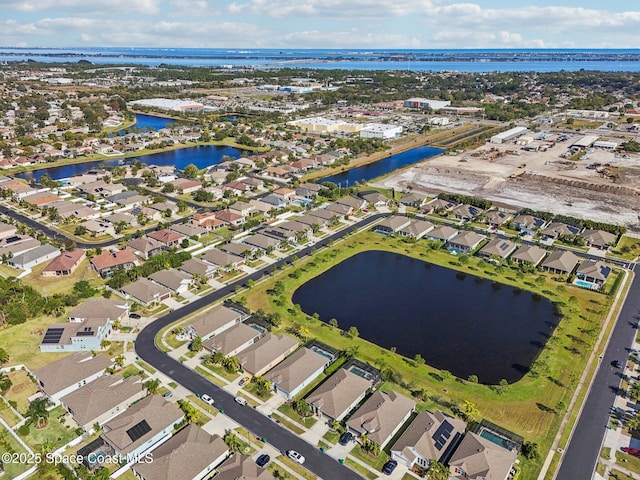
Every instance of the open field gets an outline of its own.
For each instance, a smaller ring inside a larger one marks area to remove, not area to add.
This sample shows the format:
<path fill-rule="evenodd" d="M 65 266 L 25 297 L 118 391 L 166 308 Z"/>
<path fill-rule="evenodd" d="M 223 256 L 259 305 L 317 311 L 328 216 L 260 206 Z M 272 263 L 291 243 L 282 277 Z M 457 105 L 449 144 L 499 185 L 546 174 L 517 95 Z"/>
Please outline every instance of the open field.
<path fill-rule="evenodd" d="M 604 222 L 630 226 L 639 225 L 638 211 L 640 207 L 640 155 L 632 154 L 627 158 L 617 157 L 614 153 L 597 149 L 585 155 L 578 162 L 559 157 L 578 135 L 568 141 L 557 145 L 544 152 L 528 152 L 513 144 L 486 144 L 475 150 L 458 155 L 442 155 L 392 174 L 374 183 L 378 186 L 404 191 L 409 189 L 430 194 L 442 192 L 460 193 L 479 197 L 503 205 L 519 208 L 525 207 Z M 586 167 L 596 164 L 602 165 L 598 169 Z"/>
<path fill-rule="evenodd" d="M 381 368 L 390 368 L 400 380 L 391 387 L 408 395 L 425 389 L 429 400 L 419 403 L 418 409 L 437 407 L 452 412 L 467 400 L 473 402 L 480 412 L 480 416 L 511 430 L 540 445 L 540 452 L 548 451 L 579 377 L 582 372 L 609 308 L 610 297 L 560 283 L 545 275 L 545 284 L 535 285 L 531 277 L 519 278 L 514 270 L 507 268 L 501 273 L 492 265 L 472 257 L 465 266 L 445 251 L 429 249 L 424 242 L 412 244 L 396 238 L 389 238 L 367 232 L 352 236 L 308 260 L 297 262 L 291 269 L 278 273 L 268 280 L 241 294 L 247 297 L 248 306 L 253 310 L 278 311 L 284 320 L 277 331 L 283 331 L 295 324 L 303 326 L 308 338 L 314 338 L 339 350 L 357 348 L 357 357 Z M 539 360 L 545 365 L 543 374 L 537 376 L 530 374 L 502 391 L 461 379 L 439 380 L 436 370 L 427 365 L 420 366 L 406 361 L 399 355 L 359 338 L 353 338 L 336 329 L 303 314 L 294 314 L 291 297 L 298 286 L 343 260 L 359 252 L 373 249 L 392 251 L 539 293 L 555 303 L 563 315 L 563 319 L 540 355 Z M 541 462 L 522 461 L 521 479 L 534 479 L 540 469 Z M 267 292 L 277 280 L 283 282 L 285 293 L 284 304 L 279 306 Z M 296 280 L 287 275 L 295 268 L 302 274 Z"/>
<path fill-rule="evenodd" d="M 32 273 L 24 277 L 24 281 L 41 293 L 44 296 L 51 296 L 58 293 L 66 294 L 71 292 L 75 283 L 84 280 L 89 281 L 92 287 L 97 288 L 102 286 L 104 282 L 91 266 L 89 259 L 84 259 L 72 275 L 61 277 L 42 277 L 41 273 L 44 268 L 49 262 L 46 262 L 33 268 Z"/>

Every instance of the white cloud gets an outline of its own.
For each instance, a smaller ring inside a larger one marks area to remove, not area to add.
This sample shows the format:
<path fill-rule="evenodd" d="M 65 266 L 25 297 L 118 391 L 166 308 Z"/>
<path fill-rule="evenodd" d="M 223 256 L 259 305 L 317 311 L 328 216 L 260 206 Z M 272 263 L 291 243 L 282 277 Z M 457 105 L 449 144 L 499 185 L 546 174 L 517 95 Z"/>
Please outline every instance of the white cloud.
<path fill-rule="evenodd" d="M 70 14 L 80 14 L 97 13 L 113 15 L 120 15 L 124 12 L 129 12 L 147 14 L 155 14 L 159 13 L 162 0 L 137 0 L 133 1 L 129 0 L 34 0 L 28 1 L 6 0 L 0 0 L 0 10 L 12 10 L 24 12 L 38 12 L 47 11 L 66 12 Z"/>

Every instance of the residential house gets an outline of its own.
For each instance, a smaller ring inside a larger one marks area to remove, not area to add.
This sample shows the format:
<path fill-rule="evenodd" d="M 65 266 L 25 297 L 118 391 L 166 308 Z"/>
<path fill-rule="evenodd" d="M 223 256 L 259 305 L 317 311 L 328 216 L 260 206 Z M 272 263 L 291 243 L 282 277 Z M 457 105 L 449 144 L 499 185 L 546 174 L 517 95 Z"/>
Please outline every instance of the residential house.
<path fill-rule="evenodd" d="M 282 228 L 278 226 L 277 227 L 263 228 L 260 232 L 267 236 L 271 237 L 278 240 L 280 242 L 288 243 L 293 245 L 297 245 L 297 239 L 296 232 Z"/>
<path fill-rule="evenodd" d="M 0 222 L 0 240 L 12 237 L 16 235 L 17 233 L 17 227 L 14 225 L 4 223 Z"/>
<path fill-rule="evenodd" d="M 244 323 L 239 323 L 210 338 L 203 343 L 204 348 L 212 352 L 220 352 L 225 356 L 234 356 L 258 341 L 261 337 L 260 331 Z"/>
<path fill-rule="evenodd" d="M 487 237 L 485 235 L 479 234 L 473 231 L 463 231 L 447 242 L 446 245 L 447 250 L 460 254 L 466 254 L 471 252 L 477 248 Z"/>
<path fill-rule="evenodd" d="M 206 478 L 211 478 L 215 471 L 215 467 L 224 461 L 230 454 L 229 449 L 222 438 L 215 434 L 211 435 L 202 428 L 195 424 L 189 424 L 153 451 L 153 461 L 141 461 L 132 465 L 132 469 L 140 480 L 200 480 Z"/>
<path fill-rule="evenodd" d="M 245 183 L 241 181 L 230 181 L 232 182 L 225 183 L 222 188 L 223 188 L 223 193 L 230 192 L 232 196 L 240 196 L 245 194 L 249 192 L 251 187 Z"/>
<path fill-rule="evenodd" d="M 391 200 L 382 194 L 376 191 L 371 191 L 373 192 L 363 193 L 359 195 L 373 208 L 380 209 L 378 208 L 389 207 Z"/>
<path fill-rule="evenodd" d="M 372 387 L 372 383 L 363 377 L 359 376 L 344 368 L 341 368 L 326 380 L 304 399 L 314 409 L 316 413 L 321 413 L 331 420 L 339 421 L 362 401 L 368 392 Z"/>
<path fill-rule="evenodd" d="M 188 274 L 195 278 L 195 277 L 199 277 L 205 279 L 211 279 L 215 277 L 218 267 L 202 260 L 197 258 L 191 258 L 182 263 L 178 268 L 179 270 Z"/>
<path fill-rule="evenodd" d="M 553 240 L 555 241 L 564 236 L 568 236 L 573 237 L 580 233 L 581 228 L 563 223 L 557 222 L 553 222 L 541 231 L 542 239 L 546 241 Z"/>
<path fill-rule="evenodd" d="M 101 438 L 114 450 L 117 455 L 130 458 L 143 455 L 146 451 L 170 438 L 175 426 L 184 419 L 184 414 L 179 408 L 159 395 L 149 395 L 135 404 L 120 415 L 104 424 Z"/>
<path fill-rule="evenodd" d="M 562 250 L 558 250 L 551 253 L 543 262 L 541 268 L 544 270 L 557 275 L 567 275 L 571 274 L 576 266 L 580 261 L 579 257 L 570 251 Z"/>
<path fill-rule="evenodd" d="M 153 208 L 148 207 L 144 206 L 139 206 L 141 207 L 136 207 L 131 210 L 131 213 L 137 217 L 141 216 L 148 221 L 157 222 L 161 221 L 163 218 L 163 213 Z"/>
<path fill-rule="evenodd" d="M 127 246 L 140 258 L 146 260 L 154 256 L 164 252 L 166 248 L 165 244 L 146 235 L 141 237 L 132 239 L 127 242 Z"/>
<path fill-rule="evenodd" d="M 340 205 L 344 205 L 349 207 L 352 209 L 352 213 L 359 210 L 366 208 L 367 202 L 363 199 L 358 197 L 348 196 L 337 199 L 335 203 Z"/>
<path fill-rule="evenodd" d="M 433 229 L 424 236 L 427 240 L 436 241 L 444 243 L 448 242 L 458 235 L 459 231 L 453 228 L 446 225 L 441 225 L 443 226 L 438 226 Z"/>
<path fill-rule="evenodd" d="M 28 270 L 40 264 L 48 261 L 60 255 L 61 251 L 57 248 L 49 244 L 43 244 L 6 260 L 7 265 L 17 269 Z"/>
<path fill-rule="evenodd" d="M 296 194 L 295 190 L 287 188 L 282 187 L 273 191 L 272 194 L 276 196 L 282 197 L 287 203 L 292 203 L 296 196 Z"/>
<path fill-rule="evenodd" d="M 393 215 L 384 219 L 384 220 L 373 227 L 375 232 L 382 233 L 389 235 L 393 235 L 411 224 L 411 220 L 407 217 L 397 215 Z"/>
<path fill-rule="evenodd" d="M 367 435 L 369 439 L 375 442 L 382 448 L 395 434 L 410 417 L 416 405 L 414 401 L 393 391 L 387 394 L 377 390 L 352 414 L 347 423 L 347 427 L 358 435 Z"/>
<path fill-rule="evenodd" d="M 333 358 L 328 358 L 323 354 L 309 348 L 303 347 L 292 354 L 263 376 L 270 382 L 276 391 L 284 395 L 287 399 L 291 399 L 297 395 L 302 389 L 323 373 L 324 369 L 332 363 Z"/>
<path fill-rule="evenodd" d="M 466 222 L 474 220 L 478 216 L 483 213 L 483 209 L 480 208 L 473 205 L 466 204 L 462 204 L 455 207 L 451 210 L 451 215 L 455 218 Z"/>
<path fill-rule="evenodd" d="M 105 235 L 113 236 L 116 234 L 114 226 L 109 222 L 102 220 L 91 219 L 87 221 L 80 224 L 80 226 L 84 227 L 89 234 L 93 237 L 97 237 Z"/>
<path fill-rule="evenodd" d="M 216 480 L 276 480 L 274 476 L 267 470 L 258 466 L 250 456 L 236 454 L 227 459 L 224 463 L 217 468 L 217 473 Z"/>
<path fill-rule="evenodd" d="M 108 201 L 116 204 L 124 209 L 132 209 L 141 206 L 146 202 L 150 200 L 150 196 L 142 195 L 138 194 L 134 189 L 130 191 L 126 191 L 105 197 Z"/>
<path fill-rule="evenodd" d="M 58 404 L 60 399 L 90 382 L 104 375 L 105 369 L 111 366 L 112 362 L 106 355 L 102 354 L 94 355 L 89 352 L 77 352 L 53 362 L 32 372 L 37 381 L 39 387 L 51 400 L 54 404 Z"/>
<path fill-rule="evenodd" d="M 174 224 L 169 227 L 169 230 L 173 231 L 187 238 L 198 238 L 206 234 L 207 230 L 203 227 L 193 224 L 187 223 L 185 224 L 181 223 L 179 224 Z"/>
<path fill-rule="evenodd" d="M 513 221 L 516 230 L 520 232 L 521 234 L 533 236 L 546 224 L 546 220 L 530 215 L 521 214 L 516 216 Z"/>
<path fill-rule="evenodd" d="M 460 480 L 480 480 L 487 479 L 506 480 L 509 476 L 512 467 L 517 458 L 518 450 L 509 450 L 473 432 L 469 432 L 464 437 L 462 441 L 456 449 L 449 461 L 449 465 L 451 472 L 451 479 Z"/>
<path fill-rule="evenodd" d="M 432 413 L 425 410 L 419 413 L 394 444 L 390 452 L 393 459 L 410 469 L 417 465 L 422 468 L 428 468 L 430 459 L 445 464 L 452 452 L 458 445 L 462 439 L 467 426 L 462 420 L 451 417 L 438 410 Z"/>
<path fill-rule="evenodd" d="M 106 197 L 123 192 L 128 189 L 125 185 L 118 183 L 107 183 L 102 180 L 98 180 L 98 181 L 87 183 L 78 187 L 83 193 L 106 198 Z"/>
<path fill-rule="evenodd" d="M 149 207 L 162 213 L 169 212 L 173 215 L 179 213 L 180 208 L 176 202 L 167 200 L 160 202 L 154 203 Z"/>
<path fill-rule="evenodd" d="M 256 212 L 256 207 L 250 203 L 238 201 L 230 205 L 227 209 L 232 213 L 245 217 L 249 216 Z"/>
<path fill-rule="evenodd" d="M 504 225 L 506 223 L 510 221 L 514 217 L 510 213 L 496 210 L 491 211 L 487 212 L 485 217 L 485 221 L 489 226 L 490 228 L 497 229 Z"/>
<path fill-rule="evenodd" d="M 238 357 L 243 370 L 253 376 L 260 376 L 285 359 L 285 357 L 297 349 L 298 345 L 298 341 L 292 337 L 283 334 L 279 335 L 268 333 L 257 342 L 241 352 Z"/>
<path fill-rule="evenodd" d="M 326 211 L 332 212 L 336 214 L 341 217 L 347 217 L 353 214 L 355 210 L 351 206 L 343 204 L 337 203 L 329 203 L 324 207 Z"/>
<path fill-rule="evenodd" d="M 170 297 L 172 292 L 167 288 L 146 278 L 142 277 L 133 282 L 122 287 L 120 291 L 126 299 L 132 299 L 136 302 L 144 306 L 148 306 L 156 304 Z"/>
<path fill-rule="evenodd" d="M 306 183 L 302 183 L 295 189 L 296 195 L 300 198 L 311 200 L 315 199 L 317 197 L 318 193 L 322 187 L 318 184 Z"/>
<path fill-rule="evenodd" d="M 414 220 L 408 225 L 404 227 L 397 232 L 399 235 L 411 238 L 420 239 L 435 228 L 435 225 L 428 221 L 422 220 Z"/>
<path fill-rule="evenodd" d="M 580 280 L 601 286 L 605 283 L 611 272 L 611 267 L 601 261 L 591 260 L 584 260 L 579 266 L 576 271 L 576 277 Z"/>
<path fill-rule="evenodd" d="M 328 224 L 330 224 L 340 218 L 338 213 L 323 209 L 316 209 L 309 211 L 308 215 L 318 218 L 322 220 Z"/>
<path fill-rule="evenodd" d="M 255 208 L 255 211 L 264 214 L 268 216 L 270 216 L 270 212 L 275 208 L 272 204 L 266 203 L 260 200 L 255 199 L 251 199 L 248 203 Z"/>
<path fill-rule="evenodd" d="M 138 264 L 138 260 L 132 249 L 124 248 L 126 249 L 115 251 L 105 251 L 91 259 L 91 263 L 94 269 L 104 278 L 111 276 L 116 269 L 123 269 L 127 270 Z"/>
<path fill-rule="evenodd" d="M 617 236 L 609 232 L 604 231 L 600 230 L 586 229 L 581 233 L 581 235 L 587 245 L 590 247 L 605 251 L 616 243 Z"/>
<path fill-rule="evenodd" d="M 187 328 L 192 337 L 198 336 L 205 341 L 210 337 L 219 335 L 226 330 L 240 323 L 248 317 L 247 314 L 238 310 L 224 306 L 219 306 L 200 315 L 191 321 Z"/>
<path fill-rule="evenodd" d="M 434 213 L 437 214 L 444 214 L 450 211 L 457 206 L 457 203 L 452 201 L 438 198 L 436 198 L 425 204 L 422 208 L 423 213 L 428 214 Z"/>
<path fill-rule="evenodd" d="M 172 268 L 170 269 L 164 269 L 156 272 L 149 276 L 148 278 L 154 282 L 166 288 L 179 295 L 188 291 L 188 289 L 192 283 L 192 277 L 188 274 Z"/>
<path fill-rule="evenodd" d="M 531 265 L 535 267 L 544 259 L 548 252 L 542 248 L 535 245 L 521 245 L 511 257 L 512 260 L 518 263 L 523 264 L 527 264 Z"/>
<path fill-rule="evenodd" d="M 63 407 L 68 410 L 77 424 L 87 432 L 93 431 L 95 424 L 102 425 L 123 412 L 133 403 L 145 397 L 142 378 L 138 376 L 131 376 L 125 379 L 118 374 L 101 377 L 61 398 L 60 401 Z"/>
<path fill-rule="evenodd" d="M 271 208 L 275 208 L 277 209 L 285 207 L 289 204 L 283 197 L 272 194 L 270 194 L 260 199 L 262 202 L 271 205 Z"/>
<path fill-rule="evenodd" d="M 41 242 L 27 235 L 17 235 L 9 237 L 0 240 L 0 258 L 6 259 L 9 257 L 15 256 L 35 248 L 41 245 Z"/>
<path fill-rule="evenodd" d="M 247 259 L 255 256 L 258 251 L 257 248 L 242 242 L 229 242 L 229 243 L 218 245 L 218 249 L 226 253 Z"/>
<path fill-rule="evenodd" d="M 256 248 L 261 250 L 265 254 L 277 249 L 280 243 L 278 239 L 259 233 L 255 234 L 244 237 L 242 241 L 245 244 Z"/>
<path fill-rule="evenodd" d="M 279 228 L 290 231 L 296 234 L 300 234 L 307 235 L 311 234 L 313 229 L 312 229 L 311 225 L 306 224 L 301 222 L 298 222 L 295 216 L 294 219 L 281 223 L 276 227 Z"/>
<path fill-rule="evenodd" d="M 497 238 L 491 240 L 478 251 L 478 256 L 487 259 L 500 259 L 505 260 L 516 250 L 517 246 L 514 242 L 508 239 Z"/>
<path fill-rule="evenodd" d="M 168 249 L 179 246 L 182 240 L 186 238 L 184 235 L 173 230 L 167 229 L 163 229 L 155 231 L 149 233 L 148 237 L 153 239 L 161 243 Z"/>
<path fill-rule="evenodd" d="M 196 213 L 189 222 L 192 224 L 204 228 L 207 232 L 211 231 L 216 230 L 223 227 L 226 224 L 220 220 L 216 219 L 213 212 L 207 212 L 205 213 Z"/>
<path fill-rule="evenodd" d="M 72 274 L 86 257 L 86 252 L 82 249 L 76 249 L 63 252 L 55 258 L 42 270 L 41 275 L 44 277 L 54 277 L 67 276 Z"/>
<path fill-rule="evenodd" d="M 187 194 L 192 193 L 202 188 L 203 185 L 202 182 L 196 180 L 183 178 L 179 178 L 171 182 L 174 186 L 177 191 L 181 194 Z"/>
<path fill-rule="evenodd" d="M 237 269 L 244 264 L 244 258 L 236 255 L 228 254 L 216 248 L 209 250 L 202 256 L 202 260 L 206 261 L 226 272 L 229 272 Z"/>
<path fill-rule="evenodd" d="M 313 228 L 313 224 L 320 228 L 324 228 L 328 226 L 329 223 L 328 220 L 313 216 L 309 214 L 304 214 L 299 216 L 295 217 L 295 221 L 299 223 L 303 223 L 303 224 L 308 225 Z"/>
<path fill-rule="evenodd" d="M 400 204 L 403 205 L 416 208 L 421 208 L 426 202 L 426 195 L 415 192 L 409 192 L 402 196 L 399 201 Z"/>
<path fill-rule="evenodd" d="M 222 210 L 214 213 L 215 218 L 221 221 L 225 224 L 233 228 L 237 228 L 243 225 L 246 221 L 244 217 L 228 210 Z"/>

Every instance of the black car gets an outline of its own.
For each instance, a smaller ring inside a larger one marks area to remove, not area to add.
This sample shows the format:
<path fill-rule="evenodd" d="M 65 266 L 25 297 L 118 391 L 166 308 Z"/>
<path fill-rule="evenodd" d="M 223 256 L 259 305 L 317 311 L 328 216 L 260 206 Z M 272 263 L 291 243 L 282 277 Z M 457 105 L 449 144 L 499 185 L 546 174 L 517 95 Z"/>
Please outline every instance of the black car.
<path fill-rule="evenodd" d="M 256 460 L 256 464 L 260 467 L 264 467 L 270 460 L 270 456 L 266 454 L 261 454 Z"/>
<path fill-rule="evenodd" d="M 382 472 L 387 475 L 391 475 L 391 474 L 395 469 L 397 466 L 397 461 L 393 460 L 388 460 L 384 465 L 382 469 Z"/>
<path fill-rule="evenodd" d="M 142 317 L 138 314 L 134 313 L 130 313 L 129 316 L 132 319 L 139 319 Z"/>
<path fill-rule="evenodd" d="M 347 431 L 340 436 L 339 441 L 338 441 L 340 445 L 345 446 L 353 439 L 353 435 Z"/>
<path fill-rule="evenodd" d="M 612 362 L 612 366 L 616 368 L 620 368 L 620 369 L 624 367 L 624 366 L 623 362 L 619 360 L 616 360 Z"/>

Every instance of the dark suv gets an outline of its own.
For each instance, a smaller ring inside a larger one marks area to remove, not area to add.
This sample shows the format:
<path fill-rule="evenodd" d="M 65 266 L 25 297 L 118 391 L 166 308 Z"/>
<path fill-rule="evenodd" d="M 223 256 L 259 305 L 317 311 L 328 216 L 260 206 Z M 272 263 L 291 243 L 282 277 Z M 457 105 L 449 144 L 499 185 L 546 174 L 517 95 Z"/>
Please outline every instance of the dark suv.
<path fill-rule="evenodd" d="M 264 467 L 270 460 L 270 456 L 266 454 L 261 454 L 256 460 L 256 464 L 260 467 Z"/>
<path fill-rule="evenodd" d="M 388 460 L 384 465 L 382 469 L 382 472 L 387 475 L 391 475 L 397 466 L 397 461 L 393 460 Z"/>

